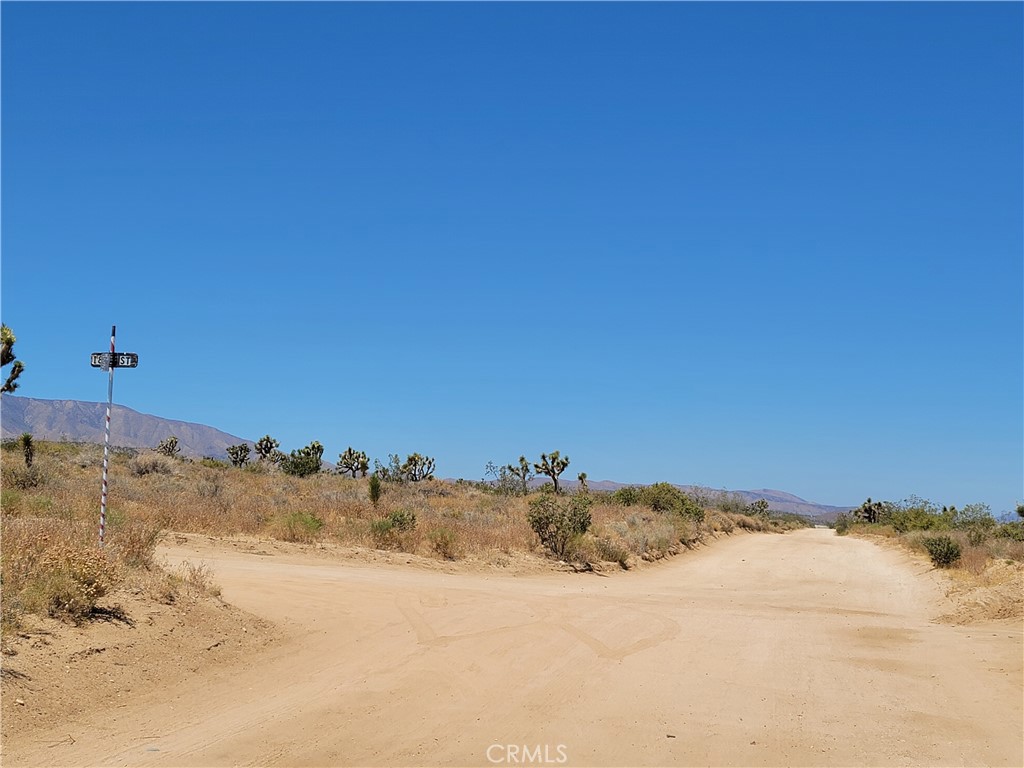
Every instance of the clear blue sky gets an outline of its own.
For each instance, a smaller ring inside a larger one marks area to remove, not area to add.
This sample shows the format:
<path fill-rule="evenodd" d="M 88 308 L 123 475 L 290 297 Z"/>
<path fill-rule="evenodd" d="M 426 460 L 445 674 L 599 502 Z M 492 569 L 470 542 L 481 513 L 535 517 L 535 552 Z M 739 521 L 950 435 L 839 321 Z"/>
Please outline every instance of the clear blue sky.
<path fill-rule="evenodd" d="M 27 364 L 18 395 L 104 401 L 107 377 L 87 364 L 117 323 L 119 349 L 140 353 L 140 368 L 117 374 L 114 401 L 143 412 L 208 424 L 251 440 L 269 432 L 288 450 L 319 439 L 331 460 L 350 444 L 374 457 L 417 451 L 435 456 L 440 476 L 482 477 L 485 464 L 558 449 L 573 459 L 567 474 L 630 482 L 670 481 L 736 489 L 773 487 L 833 505 L 918 494 L 940 503 L 988 502 L 998 514 L 1024 496 L 1022 244 L 1022 7 L 1021 3 L 565 4 L 5 4 L 2 9 L 2 318 L 18 334 L 17 353 Z"/>

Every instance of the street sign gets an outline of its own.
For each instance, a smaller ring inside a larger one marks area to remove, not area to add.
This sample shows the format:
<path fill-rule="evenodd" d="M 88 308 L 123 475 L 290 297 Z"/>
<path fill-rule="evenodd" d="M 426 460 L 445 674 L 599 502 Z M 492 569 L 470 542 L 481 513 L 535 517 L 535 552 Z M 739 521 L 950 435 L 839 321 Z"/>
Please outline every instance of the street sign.
<path fill-rule="evenodd" d="M 134 368 L 138 366 L 138 354 L 134 353 L 119 353 L 92 353 L 90 362 L 91 366 L 101 368 L 106 371 L 111 367 L 119 367 Z"/>
<path fill-rule="evenodd" d="M 107 406 L 106 411 L 100 512 L 99 543 L 100 547 L 104 547 L 108 491 L 108 474 L 111 416 L 113 401 L 113 389 L 114 369 L 119 367 L 134 368 L 138 366 L 138 355 L 134 353 L 115 352 L 116 325 L 111 327 L 110 351 L 93 353 L 90 357 L 90 366 L 100 368 L 109 373 Z"/>

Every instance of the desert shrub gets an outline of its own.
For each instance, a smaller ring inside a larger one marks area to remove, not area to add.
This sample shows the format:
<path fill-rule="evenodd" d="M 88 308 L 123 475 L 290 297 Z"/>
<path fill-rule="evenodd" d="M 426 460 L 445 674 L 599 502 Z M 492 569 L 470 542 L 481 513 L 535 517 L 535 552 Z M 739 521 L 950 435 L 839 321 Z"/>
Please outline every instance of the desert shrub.
<path fill-rule="evenodd" d="M 975 575 L 979 575 L 985 571 L 989 557 L 989 554 L 984 547 L 971 545 L 964 548 L 958 561 L 958 566 L 970 572 Z"/>
<path fill-rule="evenodd" d="M 540 539 L 541 543 L 557 556 L 564 557 L 568 543 L 573 537 L 582 535 L 589 529 L 591 522 L 590 508 L 593 503 L 589 496 L 576 495 L 562 502 L 550 494 L 543 494 L 530 500 L 527 518 L 530 526 Z"/>
<path fill-rule="evenodd" d="M 134 456 L 128 460 L 128 469 L 130 473 L 136 476 L 143 476 L 151 474 L 156 474 L 169 475 L 173 473 L 173 468 L 171 463 L 165 455 L 154 453 L 147 453 Z"/>
<path fill-rule="evenodd" d="M 410 532 L 415 528 L 417 519 L 415 513 L 407 509 L 400 509 L 391 512 L 385 517 L 372 521 L 370 527 L 370 533 L 376 545 L 381 548 L 387 548 L 397 545 L 400 539 L 400 534 Z"/>
<path fill-rule="evenodd" d="M 625 567 L 627 561 L 629 557 L 629 552 L 624 547 L 608 538 L 603 536 L 596 536 L 593 540 L 598 557 L 603 561 L 616 562 Z"/>
<path fill-rule="evenodd" d="M 840 513 L 835 520 L 833 527 L 838 535 L 846 535 L 849 531 L 851 520 L 849 515 L 845 513 Z"/>
<path fill-rule="evenodd" d="M 272 523 L 272 528 L 274 537 L 285 541 L 301 543 L 310 543 L 316 540 L 317 536 L 324 524 L 322 520 L 307 511 L 299 511 L 277 516 Z"/>
<path fill-rule="evenodd" d="M 380 477 L 375 472 L 370 478 L 368 482 L 368 498 L 375 509 L 378 505 L 382 494 L 382 486 Z"/>
<path fill-rule="evenodd" d="M 434 551 L 446 559 L 451 560 L 458 560 L 459 552 L 458 534 L 451 528 L 442 526 L 430 530 L 428 534 L 428 539 Z"/>
<path fill-rule="evenodd" d="M 0 492 L 0 509 L 5 515 L 9 515 L 20 506 L 23 498 L 21 491 L 15 489 L 4 487 Z"/>
<path fill-rule="evenodd" d="M 417 520 L 415 513 L 410 510 L 404 508 L 390 512 L 386 518 L 391 522 L 393 529 L 399 532 L 408 532 L 415 528 Z"/>
<path fill-rule="evenodd" d="M 280 461 L 281 470 L 286 474 L 298 477 L 306 477 L 319 473 L 322 465 L 323 446 L 317 441 L 313 441 L 308 445 L 300 449 L 291 451 L 289 455 Z"/>
<path fill-rule="evenodd" d="M 224 479 L 218 472 L 205 472 L 197 479 L 195 488 L 197 496 L 201 498 L 215 499 L 221 497 L 224 491 Z"/>
<path fill-rule="evenodd" d="M 916 530 L 929 531 L 940 531 L 949 530 L 953 525 L 955 510 L 941 509 L 931 502 L 917 497 L 912 497 L 896 504 L 888 505 L 888 513 L 892 527 L 898 533 L 905 533 Z"/>
<path fill-rule="evenodd" d="M 92 613 L 98 600 L 109 592 L 119 579 L 119 569 L 99 550 L 64 542 L 56 542 L 42 552 L 35 565 L 34 570 L 18 597 L 23 607 L 30 612 L 42 614 L 79 623 Z"/>
<path fill-rule="evenodd" d="M 1024 521 L 1013 521 L 997 527 L 993 533 L 995 537 L 1009 539 L 1015 541 L 1024 541 Z"/>
<path fill-rule="evenodd" d="M 641 503 L 641 489 L 634 486 L 628 486 L 617 489 L 610 495 L 611 499 L 619 505 L 629 507 Z"/>
<path fill-rule="evenodd" d="M 659 512 L 672 512 L 697 521 L 703 521 L 705 513 L 704 509 L 691 497 L 669 483 L 661 482 L 642 488 L 639 493 L 640 502 Z"/>
<path fill-rule="evenodd" d="M 570 562 L 589 566 L 590 564 L 601 561 L 603 558 L 600 553 L 600 549 L 594 537 L 587 534 L 572 537 L 567 543 L 564 558 Z"/>
<path fill-rule="evenodd" d="M 378 548 L 383 548 L 391 545 L 395 538 L 395 533 L 393 529 L 393 523 L 386 517 L 373 520 L 370 525 L 370 532 L 373 539 Z"/>
<path fill-rule="evenodd" d="M 740 494 L 722 491 L 710 496 L 709 501 L 711 506 L 723 512 L 734 514 L 740 514 L 744 512 L 747 505 L 745 500 Z"/>
<path fill-rule="evenodd" d="M 960 544 L 947 535 L 926 537 L 921 541 L 936 567 L 949 567 L 956 563 L 961 557 L 961 549 Z"/>
<path fill-rule="evenodd" d="M 665 482 L 660 482 L 642 488 L 639 495 L 641 502 L 656 511 L 673 511 L 681 501 L 683 494 L 677 487 Z"/>
<path fill-rule="evenodd" d="M 23 466 L 15 465 L 5 461 L 2 470 L 2 481 L 4 486 L 27 490 L 39 487 L 45 482 L 45 474 L 39 465 Z"/>
<path fill-rule="evenodd" d="M 232 465 L 224 461 L 210 457 L 204 457 L 199 462 L 201 466 L 216 469 L 225 469 Z"/>
<path fill-rule="evenodd" d="M 697 545 L 703 543 L 705 535 L 705 528 L 694 519 L 687 517 L 682 517 L 677 519 L 674 526 L 676 539 L 688 549 L 692 549 Z"/>
<path fill-rule="evenodd" d="M 731 518 L 738 527 L 744 530 L 761 532 L 767 530 L 768 527 L 765 521 L 742 514 L 733 513 Z"/>
<path fill-rule="evenodd" d="M 808 518 L 803 515 L 796 513 L 774 512 L 770 516 L 770 522 L 776 527 L 782 530 L 789 530 L 799 528 L 813 527 L 814 523 Z"/>
<path fill-rule="evenodd" d="M 242 467 L 243 471 L 250 474 L 260 475 L 267 474 L 269 470 L 267 462 L 257 461 L 259 462 L 251 462 L 245 463 Z"/>
<path fill-rule="evenodd" d="M 214 582 L 210 568 L 204 563 L 195 564 L 190 561 L 184 561 L 174 574 L 177 583 L 182 586 L 186 594 L 196 597 L 202 597 L 209 596 L 218 598 L 221 594 L 221 587 Z"/>
<path fill-rule="evenodd" d="M 111 553 L 115 555 L 119 561 L 130 567 L 152 568 L 154 552 L 162 533 L 161 528 L 157 521 L 150 519 L 134 519 L 120 521 L 115 525 L 110 525 L 108 542 Z"/>
<path fill-rule="evenodd" d="M 966 531 L 969 544 L 973 547 L 980 547 L 989 537 L 989 533 L 986 529 L 979 527 L 969 527 Z"/>
<path fill-rule="evenodd" d="M 723 532 L 730 535 L 735 529 L 735 523 L 725 514 L 715 511 L 710 514 L 707 519 L 713 530 Z"/>
<path fill-rule="evenodd" d="M 1000 537 L 991 539 L 986 542 L 986 547 L 991 557 L 1001 558 L 1012 561 L 1024 561 L 1024 540 Z"/>

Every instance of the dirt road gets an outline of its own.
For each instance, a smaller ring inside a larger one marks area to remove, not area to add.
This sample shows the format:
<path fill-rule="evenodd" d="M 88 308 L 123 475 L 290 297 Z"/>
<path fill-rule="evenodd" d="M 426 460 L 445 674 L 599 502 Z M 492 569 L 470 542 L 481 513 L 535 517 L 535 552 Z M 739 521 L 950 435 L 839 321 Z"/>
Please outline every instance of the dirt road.
<path fill-rule="evenodd" d="M 75 744 L 9 742 L 4 764 L 170 766 L 545 765 L 880 766 L 1022 765 L 1022 629 L 1016 623 L 955 628 L 930 621 L 944 609 L 939 577 L 903 553 L 820 529 L 784 535 L 738 535 L 654 568 L 611 576 L 552 574 L 513 577 L 334 563 L 300 556 L 265 557 L 214 544 L 164 549 L 168 560 L 203 560 L 214 570 L 225 600 L 288 628 L 284 642 L 236 667 L 202 679 L 187 677 L 162 689 L 139 693 L 114 721 L 95 713 L 54 729 L 54 737 L 73 731 Z"/>

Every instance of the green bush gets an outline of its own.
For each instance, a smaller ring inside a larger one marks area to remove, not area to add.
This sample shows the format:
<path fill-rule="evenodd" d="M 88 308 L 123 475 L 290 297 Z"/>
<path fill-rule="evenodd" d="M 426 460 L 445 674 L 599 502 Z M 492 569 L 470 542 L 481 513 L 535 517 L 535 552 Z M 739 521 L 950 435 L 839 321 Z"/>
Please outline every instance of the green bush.
<path fill-rule="evenodd" d="M 529 501 L 528 521 L 531 527 L 538 536 L 542 544 L 558 557 L 565 558 L 568 544 L 572 539 L 585 533 L 590 528 L 591 518 L 590 509 L 592 502 L 589 496 L 575 495 L 564 501 L 560 501 L 550 494 L 543 494 Z"/>
<path fill-rule="evenodd" d="M 619 505 L 629 507 L 641 503 L 641 489 L 634 486 L 627 486 L 618 489 L 611 494 L 611 499 Z"/>
<path fill-rule="evenodd" d="M 286 514 L 278 518 L 275 522 L 275 537 L 286 541 L 304 543 L 310 543 L 314 541 L 325 523 L 310 512 L 300 511 Z"/>
<path fill-rule="evenodd" d="M 441 527 L 430 530 L 428 539 L 435 552 L 449 560 L 454 560 L 458 559 L 459 548 L 458 545 L 458 537 L 455 531 L 446 527 Z"/>
<path fill-rule="evenodd" d="M 383 548 L 389 546 L 394 540 L 395 534 L 392 523 L 388 517 L 377 519 L 372 521 L 370 525 L 370 532 L 375 544 L 379 548 Z"/>
<path fill-rule="evenodd" d="M 933 563 L 937 567 L 950 567 L 960 559 L 961 553 L 960 544 L 947 535 L 924 538 L 922 543 L 929 554 Z"/>
<path fill-rule="evenodd" d="M 391 512 L 388 516 L 393 528 L 397 531 L 402 532 L 410 531 L 414 529 L 417 521 L 415 513 L 409 510 L 404 509 L 400 509 Z"/>
<path fill-rule="evenodd" d="M 1004 538 L 1016 541 L 1024 541 L 1024 521 L 1013 521 L 1000 526 L 995 530 L 994 535 L 999 538 Z"/>
<path fill-rule="evenodd" d="M 665 512 L 673 512 L 699 522 L 703 521 L 705 513 L 703 507 L 692 498 L 676 487 L 666 482 L 661 482 L 642 488 L 639 493 L 640 502 L 656 511 Z"/>
<path fill-rule="evenodd" d="M 2 470 L 2 481 L 4 486 L 25 490 L 36 488 L 43 484 L 46 478 L 41 468 L 37 465 L 29 467 L 5 464 Z"/>
<path fill-rule="evenodd" d="M 851 524 L 851 520 L 849 515 L 845 513 L 840 513 L 835 520 L 833 527 L 838 535 L 846 535 L 848 532 Z"/>
<path fill-rule="evenodd" d="M 323 447 L 318 441 L 313 441 L 307 446 L 291 452 L 288 456 L 283 458 L 280 463 L 281 470 L 290 476 L 305 477 L 321 472 Z"/>
<path fill-rule="evenodd" d="M 375 473 L 369 478 L 368 492 L 369 498 L 374 508 L 377 508 L 382 492 L 381 481 L 378 475 Z"/>
<path fill-rule="evenodd" d="M 399 534 L 413 530 L 416 525 L 416 516 L 412 511 L 402 509 L 391 512 L 385 517 L 372 521 L 370 527 L 371 535 L 376 545 L 380 548 L 390 547 L 398 543 Z"/>

